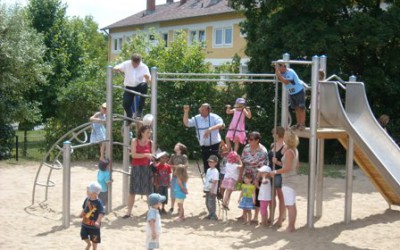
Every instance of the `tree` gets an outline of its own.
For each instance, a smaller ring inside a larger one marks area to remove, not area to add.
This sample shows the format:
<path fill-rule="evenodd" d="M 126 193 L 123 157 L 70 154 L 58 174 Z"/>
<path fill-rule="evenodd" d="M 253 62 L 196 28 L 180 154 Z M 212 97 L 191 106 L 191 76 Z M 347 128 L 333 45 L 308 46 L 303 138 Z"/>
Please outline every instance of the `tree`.
<path fill-rule="evenodd" d="M 32 93 L 37 93 L 39 87 L 45 86 L 46 82 L 45 75 L 48 71 L 47 65 L 43 62 L 43 58 L 45 51 L 45 47 L 42 40 L 42 36 L 30 27 L 30 23 L 24 12 L 20 7 L 16 5 L 9 7 L 0 4 L 0 128 L 1 132 L 0 145 L 9 149 L 12 147 L 10 139 L 13 139 L 13 133 L 9 124 L 13 122 L 28 123 L 34 123 L 41 119 L 39 111 L 38 113 L 38 103 L 27 97 Z"/>

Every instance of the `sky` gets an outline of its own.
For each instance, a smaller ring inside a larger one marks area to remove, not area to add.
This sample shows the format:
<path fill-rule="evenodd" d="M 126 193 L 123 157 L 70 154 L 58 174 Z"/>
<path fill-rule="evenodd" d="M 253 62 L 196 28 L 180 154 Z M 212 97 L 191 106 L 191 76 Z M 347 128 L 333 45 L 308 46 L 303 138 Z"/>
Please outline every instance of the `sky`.
<path fill-rule="evenodd" d="M 60 0 L 68 5 L 67 10 L 67 16 L 75 16 L 84 17 L 89 15 L 93 16 L 94 20 L 99 24 L 99 28 L 105 27 L 129 16 L 137 13 L 146 9 L 146 4 L 147 0 Z M 5 3 L 9 5 L 16 3 L 18 3 L 24 6 L 27 4 L 28 0 L 0 0 L 0 3 Z M 156 0 L 157 5 L 166 3 L 166 0 Z M 176 2 L 180 0 L 175 0 Z"/>

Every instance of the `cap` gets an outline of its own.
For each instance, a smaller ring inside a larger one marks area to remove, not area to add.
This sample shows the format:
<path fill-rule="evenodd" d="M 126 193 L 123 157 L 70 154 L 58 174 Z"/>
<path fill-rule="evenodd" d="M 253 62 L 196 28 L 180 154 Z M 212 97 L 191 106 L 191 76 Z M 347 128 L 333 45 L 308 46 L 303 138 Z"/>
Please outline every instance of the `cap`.
<path fill-rule="evenodd" d="M 98 164 L 98 168 L 102 171 L 105 171 L 107 168 L 109 164 L 110 163 L 108 159 L 102 160 L 104 161 L 100 160 Z"/>
<path fill-rule="evenodd" d="M 95 193 L 98 194 L 100 193 L 102 189 L 101 185 L 97 182 L 91 182 L 88 187 L 88 191 L 91 193 Z"/>
<path fill-rule="evenodd" d="M 107 104 L 105 103 L 104 102 L 101 106 L 102 108 L 106 108 Z"/>
<path fill-rule="evenodd" d="M 265 165 L 261 167 L 257 170 L 260 172 L 264 172 L 268 173 L 271 172 L 271 168 L 269 166 Z"/>
<path fill-rule="evenodd" d="M 148 202 L 149 206 L 152 206 L 157 204 L 161 202 L 164 202 L 166 199 L 166 197 L 161 195 L 157 193 L 153 193 L 151 194 L 150 194 L 148 198 Z"/>
<path fill-rule="evenodd" d="M 235 104 L 245 104 L 246 102 L 244 98 L 237 98 Z"/>
<path fill-rule="evenodd" d="M 219 160 L 218 157 L 216 155 L 213 155 L 209 156 L 209 157 L 207 161 L 219 162 L 217 161 Z"/>

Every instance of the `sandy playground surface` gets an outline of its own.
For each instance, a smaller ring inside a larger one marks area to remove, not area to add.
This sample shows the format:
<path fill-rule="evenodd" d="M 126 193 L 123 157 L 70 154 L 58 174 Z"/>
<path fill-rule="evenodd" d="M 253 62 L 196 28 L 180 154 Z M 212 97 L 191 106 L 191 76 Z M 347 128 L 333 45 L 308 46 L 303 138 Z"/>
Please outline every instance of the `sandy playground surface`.
<path fill-rule="evenodd" d="M 393 207 L 390 211 L 386 202 L 362 173 L 356 169 L 354 176 L 354 185 L 352 222 L 348 225 L 344 224 L 344 195 L 345 179 L 324 178 L 324 205 L 322 218 L 317 221 L 313 230 L 306 227 L 307 176 L 300 176 L 297 203 L 298 207 L 297 232 L 290 234 L 283 232 L 287 222 L 284 222 L 283 228 L 277 229 L 251 225 L 244 225 L 234 220 L 242 211 L 235 206 L 239 193 L 234 191 L 227 220 L 218 222 L 201 219 L 207 214 L 202 193 L 202 184 L 196 169 L 193 165 L 190 170 L 190 179 L 188 183 L 189 195 L 184 205 L 187 217 L 185 222 L 173 222 L 176 214 L 162 217 L 163 232 L 161 236 L 161 249 L 398 249 L 400 242 L 400 207 Z M 34 177 L 39 163 L 29 162 L 14 164 L 0 162 L 0 202 L 0 249 L 84 249 L 85 244 L 80 240 L 80 221 L 79 215 L 85 194 L 85 187 L 91 181 L 96 179 L 97 170 L 94 162 L 72 163 L 71 214 L 71 226 L 67 229 L 62 228 L 62 171 L 53 171 L 52 180 L 56 182 L 56 186 L 50 189 L 48 203 L 39 204 L 44 198 L 44 187 L 38 187 L 36 203 L 31 206 L 31 196 Z M 120 218 L 126 211 L 122 203 L 122 177 L 120 173 L 114 173 L 113 198 L 113 211 L 104 218 L 102 225 L 102 242 L 98 249 L 144 249 L 145 233 L 145 219 L 147 207 L 145 198 L 137 197 L 133 213 L 134 217 L 129 219 Z"/>

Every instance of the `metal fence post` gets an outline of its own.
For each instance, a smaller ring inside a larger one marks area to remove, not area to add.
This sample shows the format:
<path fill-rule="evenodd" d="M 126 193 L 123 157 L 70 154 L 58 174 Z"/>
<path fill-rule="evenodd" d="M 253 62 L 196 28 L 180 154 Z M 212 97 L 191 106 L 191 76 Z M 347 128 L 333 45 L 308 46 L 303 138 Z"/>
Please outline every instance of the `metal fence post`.
<path fill-rule="evenodd" d="M 112 180 L 112 173 L 113 157 L 112 152 L 113 154 L 113 143 L 112 128 L 113 112 L 112 114 L 113 108 L 113 100 L 112 102 L 113 94 L 113 90 L 112 75 L 113 67 L 111 66 L 107 66 L 107 70 L 106 93 L 106 101 L 107 105 L 106 114 L 106 141 L 107 139 L 106 148 L 106 154 L 109 161 L 110 175 L 110 180 Z M 112 182 L 111 182 L 108 189 L 108 203 L 106 206 L 106 210 L 108 214 L 112 209 Z"/>
<path fill-rule="evenodd" d="M 70 224 L 70 204 L 71 176 L 70 162 L 71 150 L 71 142 L 69 141 L 65 141 L 63 145 L 63 189 L 62 187 L 63 192 L 62 207 L 63 215 L 62 219 L 64 229 L 69 228 Z"/>
<path fill-rule="evenodd" d="M 157 112 L 158 114 L 157 105 L 157 93 L 158 89 L 157 82 L 157 68 L 152 66 L 151 71 L 151 85 L 152 83 L 151 90 L 151 113 L 153 116 L 152 129 L 153 149 L 155 152 L 157 145 Z"/>
<path fill-rule="evenodd" d="M 19 154 L 18 156 L 19 152 L 18 153 L 19 149 L 19 141 L 18 143 L 19 138 L 18 135 L 15 136 L 16 140 L 15 146 L 16 150 L 16 153 L 15 158 L 17 162 L 18 160 L 18 158 Z"/>

